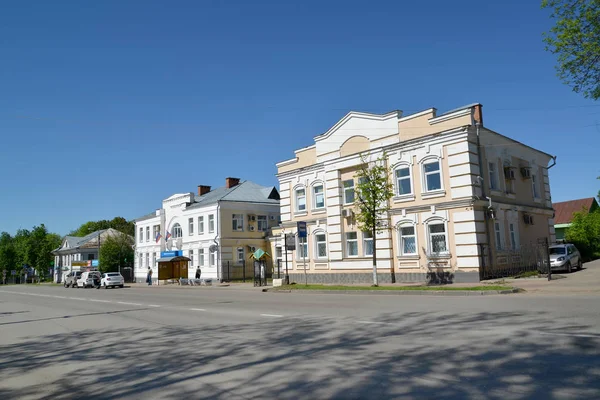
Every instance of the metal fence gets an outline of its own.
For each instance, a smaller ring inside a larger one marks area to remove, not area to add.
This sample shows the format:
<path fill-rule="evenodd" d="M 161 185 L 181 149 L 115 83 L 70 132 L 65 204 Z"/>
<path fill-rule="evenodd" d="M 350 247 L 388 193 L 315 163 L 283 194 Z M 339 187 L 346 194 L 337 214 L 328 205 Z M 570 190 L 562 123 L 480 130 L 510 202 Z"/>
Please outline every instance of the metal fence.
<path fill-rule="evenodd" d="M 481 269 L 481 279 L 483 280 L 517 276 L 524 273 L 531 272 L 537 272 L 541 274 L 548 274 L 550 280 L 551 272 L 549 265 L 549 244 L 547 238 L 542 238 L 534 242 L 521 244 L 518 249 L 504 250 L 490 252 L 489 246 L 484 244 L 480 244 L 484 262 Z"/>
<path fill-rule="evenodd" d="M 229 261 L 223 261 L 221 265 L 221 282 L 230 282 L 234 281 L 249 282 L 254 282 L 255 286 L 266 286 L 268 279 L 274 276 L 272 267 L 264 262 L 252 261 L 247 260 L 237 263 Z"/>

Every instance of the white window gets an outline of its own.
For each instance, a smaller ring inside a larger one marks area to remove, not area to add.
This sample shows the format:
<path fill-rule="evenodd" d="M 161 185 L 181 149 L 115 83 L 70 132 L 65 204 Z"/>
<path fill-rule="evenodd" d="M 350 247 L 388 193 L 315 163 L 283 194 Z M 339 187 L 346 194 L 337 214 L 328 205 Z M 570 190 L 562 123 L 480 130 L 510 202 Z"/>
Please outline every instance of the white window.
<path fill-rule="evenodd" d="M 373 246 L 373 237 L 372 232 L 368 232 L 367 231 L 363 232 L 363 248 L 364 256 L 372 256 L 374 251 Z"/>
<path fill-rule="evenodd" d="M 447 234 L 445 225 L 442 221 L 428 224 L 428 230 L 429 248 L 431 254 L 443 254 L 448 253 L 447 238 Z"/>
<path fill-rule="evenodd" d="M 355 180 L 351 179 L 349 180 L 343 181 L 344 195 L 344 204 L 349 204 L 353 203 L 355 199 L 354 181 Z"/>
<path fill-rule="evenodd" d="M 146 253 L 146 265 L 149 266 L 150 266 L 150 253 Z"/>
<path fill-rule="evenodd" d="M 261 215 L 257 216 L 257 227 L 258 231 L 262 231 L 264 232 L 268 230 L 268 225 L 267 216 L 265 215 Z"/>
<path fill-rule="evenodd" d="M 412 194 L 412 185 L 410 172 L 410 168 L 407 164 L 403 166 L 399 167 L 395 170 L 396 186 L 396 194 L 399 196 Z"/>
<path fill-rule="evenodd" d="M 173 226 L 172 231 L 172 236 L 174 239 L 181 238 L 182 236 L 182 230 L 181 226 L 177 223 Z"/>
<path fill-rule="evenodd" d="M 198 217 L 198 234 L 204 234 L 204 218 L 205 217 L 202 216 Z"/>
<path fill-rule="evenodd" d="M 146 227 L 146 242 L 149 242 L 150 240 L 150 227 L 148 227 L 150 226 Z"/>
<path fill-rule="evenodd" d="M 306 193 L 304 188 L 299 188 L 301 189 L 296 189 L 295 193 L 296 209 L 297 212 L 301 212 L 306 210 Z"/>
<path fill-rule="evenodd" d="M 502 234 L 501 223 L 495 220 L 494 225 L 494 230 L 496 246 L 497 250 L 501 250 L 503 247 L 503 241 Z"/>
<path fill-rule="evenodd" d="M 276 259 L 282 259 L 283 255 L 282 248 L 281 246 L 277 246 L 275 249 Z"/>
<path fill-rule="evenodd" d="M 537 180 L 537 176 L 535 175 L 531 175 L 532 192 L 534 199 L 538 199 L 540 196 L 539 197 L 539 192 Z"/>
<path fill-rule="evenodd" d="M 210 266 L 213 267 L 216 265 L 216 251 L 214 252 L 210 252 L 210 258 L 209 263 L 210 261 Z"/>
<path fill-rule="evenodd" d="M 316 209 L 321 209 L 325 207 L 324 188 L 324 187 L 322 184 L 320 184 L 313 186 L 313 202 L 314 200 L 313 208 Z"/>
<path fill-rule="evenodd" d="M 189 217 L 188 222 L 189 235 L 193 235 L 194 233 L 194 219 Z"/>
<path fill-rule="evenodd" d="M 296 255 L 298 260 L 302 260 L 309 257 L 308 250 L 308 245 L 307 238 L 297 238 L 297 248 Z"/>
<path fill-rule="evenodd" d="M 425 191 L 429 192 L 431 191 L 442 190 L 442 185 L 440 165 L 439 159 L 435 161 L 431 161 L 423 164 L 423 171 Z"/>
<path fill-rule="evenodd" d="M 354 257 L 358 256 L 358 247 L 357 232 L 347 232 L 346 235 L 346 252 L 348 257 Z"/>
<path fill-rule="evenodd" d="M 199 266 L 203 267 L 205 265 L 204 262 L 204 250 L 205 249 L 201 248 L 199 250 Z"/>
<path fill-rule="evenodd" d="M 243 262 L 245 258 L 244 253 L 244 248 L 242 247 L 238 247 L 237 250 L 237 259 L 239 263 L 241 263 Z"/>
<path fill-rule="evenodd" d="M 143 241 L 143 228 L 140 227 L 139 230 L 139 242 L 142 243 Z"/>
<path fill-rule="evenodd" d="M 488 164 L 489 180 L 489 186 L 490 190 L 498 190 L 498 183 L 497 166 L 496 162 L 489 162 Z"/>
<path fill-rule="evenodd" d="M 320 259 L 328 257 L 327 256 L 327 249 L 326 234 L 322 232 L 314 234 L 315 240 L 316 258 Z"/>
<path fill-rule="evenodd" d="M 513 223 L 509 223 L 509 232 L 511 244 L 511 248 L 514 250 L 518 249 L 519 245 L 518 227 L 519 226 Z"/>
<path fill-rule="evenodd" d="M 151 266 L 154 267 L 156 258 L 156 253 L 153 252 L 152 255 L 152 262 Z"/>
<path fill-rule="evenodd" d="M 192 249 L 193 250 L 189 250 L 189 254 L 190 262 L 189 266 L 194 266 L 194 250 Z"/>
<path fill-rule="evenodd" d="M 209 233 L 214 233 L 215 227 L 214 216 L 212 213 L 208 218 L 208 229 Z"/>
<path fill-rule="evenodd" d="M 156 239 L 158 235 L 160 228 L 160 226 L 158 225 L 154 225 L 153 228 L 153 237 L 156 242 Z"/>
<path fill-rule="evenodd" d="M 243 221 L 244 215 L 242 214 L 233 214 L 232 217 L 232 227 L 233 231 L 243 231 Z"/>
<path fill-rule="evenodd" d="M 416 255 L 417 253 L 416 231 L 414 225 L 403 225 L 405 226 L 400 226 L 398 232 L 399 232 L 400 252 L 402 256 L 412 255 Z"/>

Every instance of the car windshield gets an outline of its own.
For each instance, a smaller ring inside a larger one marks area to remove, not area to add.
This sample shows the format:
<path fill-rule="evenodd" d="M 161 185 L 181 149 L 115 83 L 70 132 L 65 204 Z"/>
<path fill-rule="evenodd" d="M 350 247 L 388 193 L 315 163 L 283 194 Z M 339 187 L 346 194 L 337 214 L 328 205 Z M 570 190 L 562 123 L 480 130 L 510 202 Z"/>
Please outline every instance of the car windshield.
<path fill-rule="evenodd" d="M 550 255 L 556 254 L 561 255 L 567 254 L 566 253 L 566 248 L 562 247 L 553 247 L 549 249 L 550 251 Z"/>

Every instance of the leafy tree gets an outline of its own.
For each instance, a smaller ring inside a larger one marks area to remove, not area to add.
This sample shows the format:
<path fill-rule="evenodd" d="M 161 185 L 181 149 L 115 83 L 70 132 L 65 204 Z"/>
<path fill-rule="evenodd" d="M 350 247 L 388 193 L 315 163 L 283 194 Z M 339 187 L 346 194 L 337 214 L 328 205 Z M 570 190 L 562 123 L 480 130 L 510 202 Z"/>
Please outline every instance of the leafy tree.
<path fill-rule="evenodd" d="M 574 244 L 580 251 L 583 257 L 586 261 L 591 259 L 600 258 L 600 209 L 590 213 L 584 212 L 579 212 L 574 214 L 571 226 L 567 229 L 566 236 L 567 241 Z"/>
<path fill-rule="evenodd" d="M 134 251 L 132 247 L 134 241 L 131 236 L 124 234 L 118 234 L 120 235 L 109 236 L 102 244 L 100 249 L 99 260 L 100 268 L 102 272 L 111 272 L 120 271 L 120 269 L 127 266 L 131 267 L 133 263 Z"/>
<path fill-rule="evenodd" d="M 356 193 L 357 197 L 356 206 L 358 210 L 356 217 L 359 228 L 364 232 L 368 232 L 372 235 L 373 245 L 373 252 L 372 256 L 373 266 L 373 285 L 378 287 L 376 244 L 377 238 L 375 234 L 389 228 L 388 223 L 388 212 L 390 208 L 389 200 L 393 195 L 393 187 L 389 180 L 391 172 L 389 167 L 387 167 L 387 157 L 385 153 L 382 156 L 374 161 L 369 161 L 363 156 L 361 156 L 362 164 L 356 175 L 358 179 L 358 184 L 356 188 Z"/>
<path fill-rule="evenodd" d="M 25 264 L 30 263 L 31 243 L 29 239 L 31 235 L 30 231 L 23 229 L 19 229 L 14 237 L 13 243 L 14 241 L 15 257 L 15 264 L 20 268 Z"/>
<path fill-rule="evenodd" d="M 543 40 L 546 44 L 546 50 L 557 55 L 558 63 L 556 67 L 559 78 L 577 93 L 581 93 L 587 98 L 597 100 L 600 96 L 600 0 L 542 0 L 542 8 L 551 9 L 551 18 L 556 19 L 556 25 L 551 28 L 549 32 L 544 34 Z"/>
<path fill-rule="evenodd" d="M 0 276 L 2 275 L 2 271 L 9 271 L 15 267 L 16 263 L 16 254 L 14 246 L 14 241 L 10 234 L 6 232 L 2 232 L 0 235 Z"/>
<path fill-rule="evenodd" d="M 94 232 L 100 230 L 111 228 L 127 234 L 133 236 L 134 236 L 135 227 L 133 221 L 128 221 L 122 217 L 116 217 L 111 220 L 89 221 L 83 224 L 75 230 L 70 232 L 69 235 L 72 236 L 82 237 Z"/>

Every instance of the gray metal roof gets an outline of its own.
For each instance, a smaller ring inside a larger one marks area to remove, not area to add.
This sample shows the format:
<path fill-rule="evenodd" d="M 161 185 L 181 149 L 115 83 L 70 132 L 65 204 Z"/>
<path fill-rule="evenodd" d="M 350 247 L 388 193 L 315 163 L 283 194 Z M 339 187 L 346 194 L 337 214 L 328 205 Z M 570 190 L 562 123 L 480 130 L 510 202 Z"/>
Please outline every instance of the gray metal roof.
<path fill-rule="evenodd" d="M 140 221 L 153 218 L 154 217 L 156 217 L 156 212 L 152 212 L 152 213 L 147 214 L 138 218 L 134 219 L 134 222 Z"/>
<path fill-rule="evenodd" d="M 231 188 L 220 187 L 202 196 L 196 196 L 195 201 L 197 202 L 188 207 L 188 209 L 198 208 L 217 203 L 219 201 L 249 202 L 253 202 L 269 204 L 279 204 L 279 199 L 268 198 L 274 192 L 278 194 L 277 190 L 273 187 L 266 187 L 246 180 Z"/>
<path fill-rule="evenodd" d="M 108 232 L 112 235 L 118 234 L 122 233 L 120 232 L 112 228 L 100 230 L 91 233 L 83 237 L 70 236 L 66 236 L 64 238 L 68 245 L 68 248 L 62 248 L 62 243 L 60 248 L 54 250 L 54 252 L 66 251 L 70 251 L 85 244 L 93 241 L 106 232 Z"/>

